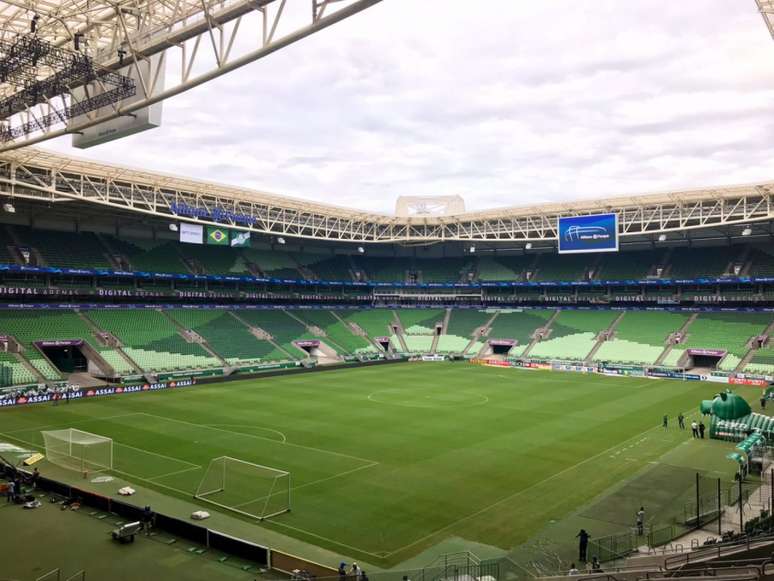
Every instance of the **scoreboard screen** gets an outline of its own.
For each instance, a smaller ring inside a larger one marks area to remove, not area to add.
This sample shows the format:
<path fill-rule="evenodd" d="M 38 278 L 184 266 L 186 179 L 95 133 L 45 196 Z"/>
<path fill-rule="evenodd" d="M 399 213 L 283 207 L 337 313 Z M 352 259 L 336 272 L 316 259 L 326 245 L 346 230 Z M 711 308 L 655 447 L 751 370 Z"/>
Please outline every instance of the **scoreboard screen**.
<path fill-rule="evenodd" d="M 618 252 L 618 219 L 616 213 L 602 214 L 559 218 L 558 233 L 559 241 L 558 250 L 560 254 L 567 253 Z"/>

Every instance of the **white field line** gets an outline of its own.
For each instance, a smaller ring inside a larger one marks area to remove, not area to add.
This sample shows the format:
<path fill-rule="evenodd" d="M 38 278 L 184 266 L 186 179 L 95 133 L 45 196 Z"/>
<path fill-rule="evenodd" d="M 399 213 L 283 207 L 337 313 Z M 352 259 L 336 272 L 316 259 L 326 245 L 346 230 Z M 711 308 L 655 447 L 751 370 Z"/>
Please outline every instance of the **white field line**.
<path fill-rule="evenodd" d="M 117 446 L 124 447 L 142 452 L 148 454 L 157 456 L 167 460 L 169 460 L 188 465 L 195 468 L 202 468 L 200 465 L 177 458 L 168 456 L 148 450 L 136 447 L 118 442 L 113 442 Z"/>
<path fill-rule="evenodd" d="M 594 460 L 620 447 L 626 443 L 658 429 L 663 429 L 661 425 L 659 424 L 629 438 L 613 446 L 549 476 L 529 486 L 461 518 L 446 525 L 404 546 L 387 553 L 387 557 L 391 556 L 422 542 L 460 523 L 483 514 L 496 507 L 522 495 L 527 492 Z"/>
<path fill-rule="evenodd" d="M 368 464 L 376 463 L 376 461 L 351 455 L 319 448 L 312 447 L 288 442 L 280 442 L 275 439 L 251 434 L 247 434 L 230 430 L 199 424 L 177 419 L 144 412 L 138 412 L 144 415 L 162 420 L 180 423 L 198 428 L 213 430 L 235 435 L 268 441 L 273 443 L 312 451 L 352 459 Z"/>
<path fill-rule="evenodd" d="M 270 520 L 273 525 L 295 531 L 304 535 L 324 541 L 333 545 L 361 553 L 362 554 L 377 558 L 383 557 L 384 553 L 374 553 L 361 548 L 346 544 L 341 542 L 306 530 L 301 528 L 288 525 L 277 520 Z M 149 483 L 154 486 L 163 488 L 177 493 L 187 498 L 193 497 L 193 492 L 183 490 L 156 482 L 150 479 L 141 477 L 128 472 L 112 469 L 111 471 L 125 476 L 131 479 Z M 11 435 L 6 433 L 0 432 L 0 434 L 8 437 L 14 440 L 28 445 L 34 448 L 44 450 L 44 447 Z"/>
<path fill-rule="evenodd" d="M 282 439 L 282 443 L 287 442 L 287 437 L 282 431 L 264 427 L 259 425 L 241 424 L 226 424 L 217 423 L 213 424 L 205 424 L 205 427 L 217 427 L 250 428 L 264 430 L 278 434 Z M 245 435 L 250 435 L 240 432 L 236 432 Z"/>
<path fill-rule="evenodd" d="M 192 466 L 192 467 L 187 468 L 171 472 L 157 476 L 152 477 L 147 480 L 154 482 L 159 479 L 165 478 L 171 476 L 188 472 L 198 470 L 202 467 L 196 467 Z"/>
<path fill-rule="evenodd" d="M 32 428 L 24 428 L 5 432 L 6 434 L 10 434 L 31 431 L 40 431 L 51 428 L 66 428 L 73 425 L 97 421 L 106 421 L 108 420 L 138 415 L 142 412 L 131 412 L 133 413 L 128 413 L 102 417 L 95 417 L 87 419 L 79 420 L 65 424 L 53 424 L 41 426 L 37 426 Z"/>
<path fill-rule="evenodd" d="M 373 463 L 354 468 L 340 473 L 303 484 L 296 486 L 291 487 L 291 491 L 297 490 L 315 485 L 331 480 L 339 478 L 347 475 L 379 465 L 378 461 Z"/>

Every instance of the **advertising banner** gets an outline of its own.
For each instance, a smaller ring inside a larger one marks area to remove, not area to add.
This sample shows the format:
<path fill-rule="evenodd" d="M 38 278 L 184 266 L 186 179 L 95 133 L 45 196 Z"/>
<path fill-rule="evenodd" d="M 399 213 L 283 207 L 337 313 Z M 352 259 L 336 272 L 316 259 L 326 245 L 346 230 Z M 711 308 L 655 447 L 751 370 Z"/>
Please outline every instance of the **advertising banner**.
<path fill-rule="evenodd" d="M 98 388 L 85 388 L 81 387 L 61 388 L 53 390 L 47 390 L 38 386 L 31 386 L 26 389 L 17 389 L 10 393 L 0 394 L 0 407 L 6 407 L 49 402 L 57 400 L 69 400 L 147 391 L 152 391 L 190 386 L 195 384 L 195 379 L 185 379 L 176 381 L 117 386 L 110 386 Z"/>
<path fill-rule="evenodd" d="M 559 218 L 558 226 L 559 254 L 569 253 L 614 252 L 618 251 L 618 218 L 616 213 Z"/>

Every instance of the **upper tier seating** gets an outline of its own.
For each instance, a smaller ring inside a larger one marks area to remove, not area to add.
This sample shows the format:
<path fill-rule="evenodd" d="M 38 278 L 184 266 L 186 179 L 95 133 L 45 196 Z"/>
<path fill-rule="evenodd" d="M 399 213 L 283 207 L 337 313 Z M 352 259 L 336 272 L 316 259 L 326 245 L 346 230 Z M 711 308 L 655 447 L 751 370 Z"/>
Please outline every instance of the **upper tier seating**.
<path fill-rule="evenodd" d="M 763 246 L 756 246 L 752 248 L 749 257 L 751 265 L 749 275 L 763 277 L 770 276 L 774 276 L 774 249 L 769 245 Z"/>
<path fill-rule="evenodd" d="M 653 364 L 665 349 L 666 341 L 670 334 L 680 329 L 689 316 L 681 313 L 661 312 L 631 311 L 626 313 L 615 329 L 614 338 L 604 342 L 594 357 L 594 361 L 608 361 L 620 363 Z"/>
<path fill-rule="evenodd" d="M 188 273 L 189 269 L 185 265 L 178 250 L 181 244 L 176 242 L 163 242 L 141 241 L 133 241 L 134 250 L 127 244 L 122 245 L 122 249 L 129 258 L 132 268 L 137 271 L 156 272 L 171 272 Z"/>
<path fill-rule="evenodd" d="M 713 247 L 704 249 L 690 248 L 674 248 L 669 261 L 670 266 L 668 278 L 694 278 L 706 276 L 715 277 L 725 274 L 727 266 L 741 255 L 742 251 L 737 245 L 729 247 Z"/>
<path fill-rule="evenodd" d="M 354 261 L 359 270 L 365 272 L 368 280 L 386 282 L 405 282 L 406 278 L 406 271 L 411 269 L 410 260 L 402 258 L 358 256 Z"/>
<path fill-rule="evenodd" d="M 445 257 L 438 259 L 418 259 L 414 261 L 413 267 L 417 270 L 421 272 L 421 280 L 424 282 L 455 282 L 468 279 L 461 274 L 470 270 L 472 261 L 464 258 L 453 258 Z"/>
<path fill-rule="evenodd" d="M 604 280 L 625 280 L 629 279 L 638 280 L 645 279 L 654 265 L 660 262 L 660 257 L 663 256 L 663 251 L 647 250 L 639 250 L 605 254 L 600 261 L 596 270 L 595 279 Z"/>
<path fill-rule="evenodd" d="M 595 255 L 591 254 L 568 255 L 540 254 L 536 274 L 533 280 L 542 281 L 557 281 L 561 280 L 570 281 L 583 280 L 587 279 L 587 273 L 592 267 L 596 259 Z"/>
<path fill-rule="evenodd" d="M 188 343 L 178 332 L 177 328 L 161 313 L 155 310 L 98 309 L 87 312 L 88 317 L 102 329 L 111 333 L 123 343 L 125 352 L 145 371 L 159 372 L 186 369 L 200 369 L 220 367 L 221 362 L 195 343 Z"/>
<path fill-rule="evenodd" d="M 551 332 L 548 339 L 538 342 L 529 353 L 529 357 L 553 359 L 584 360 L 594 346 L 596 337 L 600 332 L 608 328 L 613 321 L 620 313 L 612 311 L 580 311 L 567 310 L 561 312 L 551 325 Z"/>
<path fill-rule="evenodd" d="M 310 254 L 302 254 L 296 253 L 294 256 L 297 262 L 305 266 L 315 274 L 318 280 L 351 281 L 352 279 L 349 261 L 347 256 L 337 256 Z"/>
<path fill-rule="evenodd" d="M 303 278 L 298 269 L 297 264 L 289 252 L 285 252 L 267 249 L 251 248 L 246 248 L 242 250 L 245 260 L 249 261 L 257 266 L 261 272 L 270 277 L 278 278 L 299 279 Z"/>
<path fill-rule="evenodd" d="M 391 325 L 396 322 L 394 314 L 392 310 L 382 309 L 371 309 L 369 310 L 353 310 L 341 311 L 339 314 L 345 321 L 357 324 L 367 335 L 373 339 L 377 337 L 386 337 L 392 335 L 392 329 Z"/>
<path fill-rule="evenodd" d="M 226 311 L 221 310 L 177 309 L 169 312 L 183 327 L 194 331 L 204 338 L 212 349 L 232 365 L 244 365 L 255 363 L 288 360 L 288 356 L 274 347 L 271 342 L 257 339 L 246 326 Z"/>
<path fill-rule="evenodd" d="M 24 245 L 37 249 L 47 266 L 81 269 L 108 269 L 112 268 L 104 247 L 95 234 L 88 232 L 77 233 L 35 229 L 22 227 L 14 227 L 16 234 Z"/>

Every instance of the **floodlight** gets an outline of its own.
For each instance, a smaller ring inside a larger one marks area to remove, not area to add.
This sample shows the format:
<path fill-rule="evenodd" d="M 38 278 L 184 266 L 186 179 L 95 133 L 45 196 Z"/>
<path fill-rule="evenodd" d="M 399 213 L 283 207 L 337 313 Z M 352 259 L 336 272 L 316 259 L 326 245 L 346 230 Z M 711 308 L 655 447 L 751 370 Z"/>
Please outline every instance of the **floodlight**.
<path fill-rule="evenodd" d="M 533 243 L 529 242 L 525 244 L 525 250 L 531 250 L 532 248 L 532 244 Z"/>
<path fill-rule="evenodd" d="M 742 231 L 742 236 L 749 236 L 752 234 L 752 230 L 750 226 L 746 226 Z"/>
<path fill-rule="evenodd" d="M 666 241 L 667 237 L 665 233 L 664 235 L 663 233 L 658 236 L 658 240 L 659 242 L 663 242 Z"/>
<path fill-rule="evenodd" d="M 471 245 L 469 248 L 469 253 L 475 253 L 476 249 L 475 245 Z"/>
<path fill-rule="evenodd" d="M 278 237 L 277 239 L 277 243 L 283 245 L 286 243 L 285 239 L 282 237 Z"/>
<path fill-rule="evenodd" d="M 357 249 L 358 253 L 363 254 L 365 251 L 363 247 L 362 246 L 358 246 Z"/>
<path fill-rule="evenodd" d="M 173 232 L 177 232 L 178 230 L 178 225 L 174 223 L 170 223 L 169 226 L 169 230 Z"/>
<path fill-rule="evenodd" d="M 10 203 L 4 203 L 2 207 L 5 212 L 11 213 L 15 213 L 15 207 Z"/>

